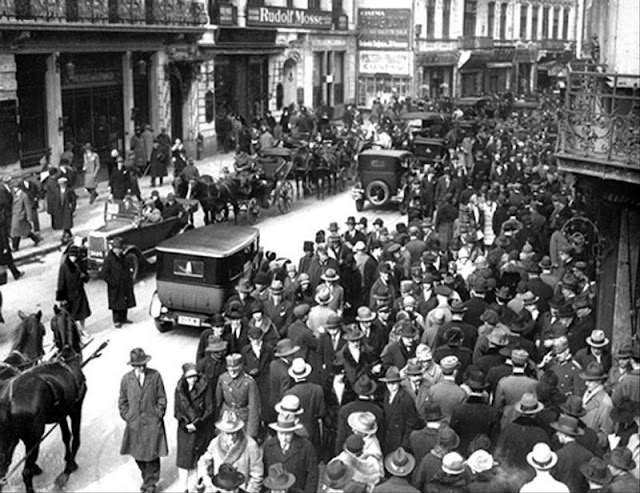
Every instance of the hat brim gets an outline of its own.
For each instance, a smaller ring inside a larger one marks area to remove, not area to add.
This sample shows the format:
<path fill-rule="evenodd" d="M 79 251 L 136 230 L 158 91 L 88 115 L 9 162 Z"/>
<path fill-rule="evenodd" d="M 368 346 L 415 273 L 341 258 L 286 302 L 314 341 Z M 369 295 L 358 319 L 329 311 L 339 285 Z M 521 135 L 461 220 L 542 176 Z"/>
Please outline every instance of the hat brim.
<path fill-rule="evenodd" d="M 382 377 L 378 379 L 380 382 L 387 383 L 392 383 L 401 382 L 402 380 L 402 378 L 401 377 L 393 378 Z"/>
<path fill-rule="evenodd" d="M 376 316 L 373 312 L 369 317 L 362 317 L 356 316 L 355 319 L 356 321 L 361 322 L 370 322 L 374 320 L 375 320 Z"/>
<path fill-rule="evenodd" d="M 519 402 L 514 407 L 517 412 L 523 415 L 527 415 L 536 414 L 540 412 L 544 409 L 544 405 L 540 402 L 538 402 L 535 409 L 527 410 L 523 410 Z"/>
<path fill-rule="evenodd" d="M 213 485 L 218 488 L 227 491 L 234 490 L 244 483 L 245 479 L 244 475 L 240 473 L 235 473 L 233 479 L 226 480 L 221 482 L 218 476 L 219 475 L 215 475 L 212 480 Z"/>
<path fill-rule="evenodd" d="M 149 355 L 145 355 L 144 359 L 134 361 L 130 360 L 127 364 L 131 366 L 141 366 L 145 365 L 150 361 L 152 357 Z"/>
<path fill-rule="evenodd" d="M 604 469 L 605 471 L 605 477 L 596 477 L 592 475 L 592 471 L 588 463 L 584 463 L 579 466 L 579 470 L 588 481 L 598 484 L 602 486 L 609 484 L 612 480 L 613 476 L 608 467 Z"/>
<path fill-rule="evenodd" d="M 352 480 L 353 476 L 353 468 L 346 468 L 343 476 L 337 479 L 332 479 L 328 478 L 326 474 L 326 469 L 323 480 L 323 484 L 330 489 L 335 490 L 341 490 Z"/>
<path fill-rule="evenodd" d="M 290 356 L 296 353 L 300 350 L 300 346 L 294 346 L 289 349 L 285 351 L 281 352 L 276 351 L 274 354 L 277 357 L 283 357 Z"/>
<path fill-rule="evenodd" d="M 450 469 L 443 464 L 441 467 L 443 472 L 444 472 L 451 475 L 460 475 L 464 473 L 465 472 L 465 468 L 463 466 L 462 468 L 458 470 Z"/>
<path fill-rule="evenodd" d="M 364 338 L 364 334 L 352 335 L 348 335 L 348 334 L 344 336 L 345 341 L 349 342 L 353 342 L 362 340 Z"/>
<path fill-rule="evenodd" d="M 624 464 L 614 460 L 611 460 L 615 458 L 612 455 L 611 451 L 605 454 L 603 458 L 606 463 L 622 470 L 629 471 L 633 470 L 636 466 L 636 463 L 633 459 L 629 464 Z"/>
<path fill-rule="evenodd" d="M 291 366 L 287 371 L 289 376 L 295 380 L 299 380 L 307 378 L 311 373 L 312 372 L 312 368 L 310 364 L 306 363 L 304 372 L 301 374 L 297 374 L 293 372 Z"/>
<path fill-rule="evenodd" d="M 404 466 L 400 467 L 396 466 L 393 462 L 391 456 L 387 456 L 384 461 L 385 468 L 390 474 L 394 476 L 403 477 L 408 476 L 412 472 L 415 467 L 415 459 L 412 455 L 407 455 L 407 462 Z"/>
<path fill-rule="evenodd" d="M 205 348 L 205 352 L 217 352 L 226 350 L 226 344 L 224 343 L 221 343 L 213 345 L 209 345 Z"/>
<path fill-rule="evenodd" d="M 322 276 L 321 274 L 321 279 L 325 281 L 337 281 L 341 278 L 340 277 L 339 275 L 328 277 L 330 276 L 326 276 L 323 274 Z"/>
<path fill-rule="evenodd" d="M 274 407 L 277 413 L 290 414 L 296 416 L 297 416 L 303 413 L 305 411 L 301 408 L 295 411 L 288 409 L 283 409 L 281 403 L 279 402 L 277 403 L 276 403 Z"/>
<path fill-rule="evenodd" d="M 553 422 L 549 424 L 553 429 L 566 435 L 573 436 L 580 436 L 584 434 L 584 430 L 577 428 L 575 430 L 571 429 L 569 429 L 560 425 L 556 422 Z"/>
<path fill-rule="evenodd" d="M 294 432 L 302 429 L 303 425 L 300 423 L 295 423 L 294 426 L 285 428 L 286 427 L 282 427 L 276 422 L 268 424 L 269 428 L 277 432 L 289 432 L 293 433 Z"/>
<path fill-rule="evenodd" d="M 287 472 L 286 474 L 287 480 L 284 482 L 280 482 L 268 476 L 264 479 L 263 484 L 268 489 L 277 491 L 290 489 L 289 488 L 295 483 L 296 479 L 293 474 Z"/>
<path fill-rule="evenodd" d="M 591 338 L 590 336 L 586 338 L 586 340 L 587 344 L 593 347 L 597 348 L 601 348 L 607 346 L 610 342 L 608 338 L 605 338 L 603 342 L 594 342 Z"/>
<path fill-rule="evenodd" d="M 580 372 L 579 376 L 582 380 L 589 381 L 593 381 L 604 380 L 608 378 L 608 375 L 603 373 L 604 374 L 596 375 L 589 375 L 584 372 Z"/>
<path fill-rule="evenodd" d="M 323 301 L 323 300 L 320 299 L 319 295 L 315 295 L 314 299 L 317 304 L 322 305 L 326 305 L 330 304 L 333 300 L 334 299 L 333 295 L 330 295 L 328 299 Z"/>
<path fill-rule="evenodd" d="M 533 460 L 533 450 L 527 454 L 526 459 L 529 464 L 535 469 L 544 471 L 552 469 L 556 464 L 558 460 L 557 454 L 551 451 L 551 459 L 548 464 L 542 465 L 538 463 Z"/>
<path fill-rule="evenodd" d="M 356 421 L 356 413 L 351 413 L 347 419 L 349 427 L 353 430 L 366 435 L 369 435 L 377 433 L 378 429 L 377 423 L 375 423 L 372 429 L 368 430 L 363 429 L 360 425 L 360 423 Z"/>
<path fill-rule="evenodd" d="M 215 423 L 215 428 L 222 432 L 229 433 L 233 433 L 238 431 L 244 428 L 245 425 L 243 421 L 239 420 L 234 426 L 227 426 L 226 423 Z"/>

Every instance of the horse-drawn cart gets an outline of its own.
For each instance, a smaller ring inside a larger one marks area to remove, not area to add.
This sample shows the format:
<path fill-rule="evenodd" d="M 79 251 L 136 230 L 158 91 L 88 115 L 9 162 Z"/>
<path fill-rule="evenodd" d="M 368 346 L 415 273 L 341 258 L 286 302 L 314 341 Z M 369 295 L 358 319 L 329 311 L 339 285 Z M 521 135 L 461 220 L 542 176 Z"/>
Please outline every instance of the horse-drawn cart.
<path fill-rule="evenodd" d="M 275 202 L 281 214 L 289 212 L 291 208 L 293 197 L 293 187 L 289 179 L 293 166 L 293 155 L 289 149 L 279 148 L 273 148 L 264 152 L 257 162 L 258 167 L 262 170 L 262 178 L 267 181 L 267 186 L 271 188 L 270 197 L 270 203 Z"/>

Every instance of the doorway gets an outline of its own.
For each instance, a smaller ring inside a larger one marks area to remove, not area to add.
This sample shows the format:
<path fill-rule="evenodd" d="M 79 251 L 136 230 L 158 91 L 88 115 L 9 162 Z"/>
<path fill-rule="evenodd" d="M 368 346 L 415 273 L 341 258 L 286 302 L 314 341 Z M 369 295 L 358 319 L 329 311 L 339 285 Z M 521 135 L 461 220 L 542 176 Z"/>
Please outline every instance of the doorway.
<path fill-rule="evenodd" d="M 37 165 L 40 159 L 46 152 L 48 148 L 46 106 L 46 87 L 45 80 L 47 55 L 18 55 L 15 57 L 16 65 L 17 95 L 18 101 L 20 152 L 20 159 L 22 168 Z"/>
<path fill-rule="evenodd" d="M 171 107 L 171 133 L 172 139 L 180 138 L 184 143 L 184 117 L 183 113 L 184 105 L 187 100 L 191 84 L 191 65 L 185 62 L 173 62 L 169 64 L 170 70 L 170 85 Z"/>
<path fill-rule="evenodd" d="M 293 59 L 289 58 L 285 62 L 283 66 L 283 106 L 287 107 L 291 104 L 296 102 L 297 92 L 296 93 L 297 81 L 297 64 Z"/>

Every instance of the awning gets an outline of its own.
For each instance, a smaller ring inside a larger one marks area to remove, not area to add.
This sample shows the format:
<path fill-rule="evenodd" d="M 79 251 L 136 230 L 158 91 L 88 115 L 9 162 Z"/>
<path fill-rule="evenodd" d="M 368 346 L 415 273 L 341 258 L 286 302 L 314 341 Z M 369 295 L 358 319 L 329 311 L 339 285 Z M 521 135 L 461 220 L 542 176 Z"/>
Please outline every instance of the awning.
<path fill-rule="evenodd" d="M 214 36 L 215 42 L 211 44 L 200 44 L 199 47 L 202 52 L 210 56 L 215 55 L 261 55 L 278 54 L 288 47 L 287 46 L 276 44 L 277 29 L 252 29 L 229 27 L 221 27 L 216 31 Z"/>
<path fill-rule="evenodd" d="M 487 68 L 490 69 L 510 68 L 513 66 L 512 62 L 508 62 L 502 61 L 504 62 L 488 62 L 487 64 Z"/>
<path fill-rule="evenodd" d="M 287 47 L 275 45 L 271 46 L 266 46 L 262 45 L 258 47 L 249 45 L 243 46 L 235 44 L 233 45 L 222 45 L 200 46 L 200 49 L 203 54 L 211 56 L 220 55 L 264 55 L 279 54 L 283 52 Z"/>
<path fill-rule="evenodd" d="M 466 71 L 466 72 L 483 70 L 491 59 L 491 52 L 473 52 L 468 60 L 460 67 L 459 71 Z"/>

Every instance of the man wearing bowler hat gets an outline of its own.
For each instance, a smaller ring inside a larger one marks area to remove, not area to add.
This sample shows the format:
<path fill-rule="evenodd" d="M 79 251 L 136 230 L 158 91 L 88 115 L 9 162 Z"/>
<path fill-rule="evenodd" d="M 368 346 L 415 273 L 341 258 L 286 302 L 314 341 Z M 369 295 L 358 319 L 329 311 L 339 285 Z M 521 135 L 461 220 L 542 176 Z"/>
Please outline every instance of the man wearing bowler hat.
<path fill-rule="evenodd" d="M 588 462 L 593 456 L 592 452 L 576 441 L 576 437 L 583 434 L 583 430 L 579 426 L 577 418 L 567 415 L 561 414 L 556 421 L 549 425 L 555 430 L 556 440 L 561 444 L 561 448 L 557 450 L 558 462 L 554 470 L 554 477 L 568 486 L 571 493 L 575 493 L 587 491 L 588 485 L 586 480 L 579 469 L 581 465 Z"/>
<path fill-rule="evenodd" d="M 604 442 L 606 436 L 613 432 L 613 422 L 611 418 L 611 413 L 613 410 L 613 402 L 604 388 L 604 383 L 607 378 L 607 376 L 602 365 L 592 360 L 586 367 L 584 371 L 580 373 L 580 377 L 585 383 L 586 388 L 582 398 L 582 402 L 586 413 L 582 420 L 586 426 L 598 432 Z"/>
<path fill-rule="evenodd" d="M 141 473 L 143 482 L 140 489 L 142 493 L 155 493 L 157 483 L 160 477 L 160 457 L 168 455 L 167 443 L 163 419 L 167 404 L 167 400 L 164 385 L 160 373 L 146 366 L 151 358 L 142 348 L 134 348 L 130 353 L 129 365 L 134 368 L 122 377 L 118 405 L 120 415 L 126 424 L 120 451 L 121 455 L 131 455 L 135 460 Z"/>
<path fill-rule="evenodd" d="M 115 328 L 121 328 L 123 324 L 132 323 L 127 317 L 127 313 L 128 309 L 135 307 L 136 303 L 133 286 L 134 282 L 130 268 L 124 256 L 124 244 L 122 238 L 116 236 L 111 242 L 111 248 L 106 257 L 100 272 L 100 277 L 107 283 L 108 303 L 109 308 L 112 312 L 112 317 Z"/>

